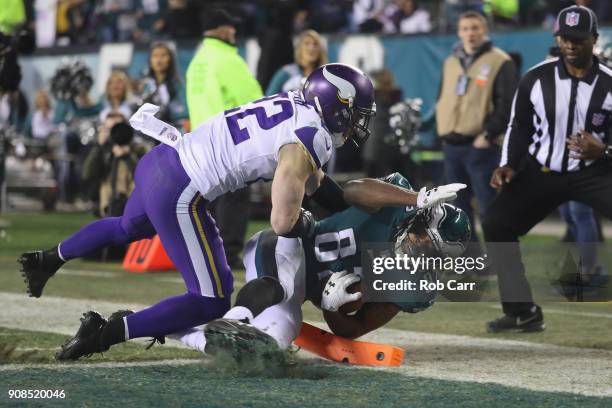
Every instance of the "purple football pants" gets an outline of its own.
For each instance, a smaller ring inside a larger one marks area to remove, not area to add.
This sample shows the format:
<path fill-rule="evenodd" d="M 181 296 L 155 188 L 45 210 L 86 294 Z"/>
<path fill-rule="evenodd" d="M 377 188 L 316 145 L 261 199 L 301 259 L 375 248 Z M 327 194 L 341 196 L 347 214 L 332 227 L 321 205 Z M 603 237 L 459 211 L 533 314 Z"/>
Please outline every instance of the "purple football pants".
<path fill-rule="evenodd" d="M 135 173 L 135 188 L 128 201 L 122 217 L 111 217 L 94 221 L 60 244 L 60 254 L 66 260 L 85 256 L 109 245 L 125 244 L 158 234 L 170 258 L 181 273 L 187 288 L 187 293 L 166 299 L 151 307 L 128 316 L 126 338 L 132 338 L 165 335 L 197 326 L 222 316 L 230 308 L 230 299 L 233 288 L 233 278 L 225 257 L 222 241 L 214 221 L 206 208 L 207 203 L 184 171 L 177 152 L 169 146 L 159 145 L 153 149 L 140 160 Z"/>

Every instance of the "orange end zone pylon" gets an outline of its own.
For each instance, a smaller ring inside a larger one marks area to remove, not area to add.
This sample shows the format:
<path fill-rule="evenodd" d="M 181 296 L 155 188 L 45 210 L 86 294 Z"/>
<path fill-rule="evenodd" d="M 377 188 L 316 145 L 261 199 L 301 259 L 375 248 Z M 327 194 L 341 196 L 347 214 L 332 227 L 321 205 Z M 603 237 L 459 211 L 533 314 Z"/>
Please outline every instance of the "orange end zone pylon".
<path fill-rule="evenodd" d="M 294 342 L 297 346 L 326 359 L 355 365 L 382 366 L 398 366 L 402 363 L 404 356 L 404 350 L 395 346 L 352 340 L 340 337 L 321 329 L 306 323 L 302 323 L 301 330 L 299 335 Z"/>
<path fill-rule="evenodd" d="M 175 266 L 169 258 L 157 234 L 153 239 L 145 239 L 134 242 L 130 245 L 122 263 L 123 268 L 131 272 L 144 272 L 153 271 L 176 270 Z"/>

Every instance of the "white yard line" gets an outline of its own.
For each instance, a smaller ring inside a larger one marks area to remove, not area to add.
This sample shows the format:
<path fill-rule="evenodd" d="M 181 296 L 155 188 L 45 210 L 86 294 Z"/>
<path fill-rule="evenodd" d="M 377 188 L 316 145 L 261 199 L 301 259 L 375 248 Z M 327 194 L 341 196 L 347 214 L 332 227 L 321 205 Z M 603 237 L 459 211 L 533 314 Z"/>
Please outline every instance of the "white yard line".
<path fill-rule="evenodd" d="M 363 340 L 392 344 L 402 347 L 408 352 L 402 367 L 387 369 L 403 375 L 448 380 L 498 384 L 540 391 L 563 392 L 595 396 L 612 396 L 612 351 L 560 346 L 524 341 L 517 341 L 454 335 L 426 333 L 388 329 L 380 329 L 366 336 Z M 58 333 L 73 335 L 78 327 L 81 313 L 93 309 L 107 315 L 121 308 L 139 310 L 147 306 L 135 304 L 120 304 L 109 302 L 55 297 L 29 298 L 20 294 L 0 292 L 0 327 Z M 89 367 L 93 365 L 59 365 L 58 368 Z M 167 360 L 145 364 L 170 364 Z M 113 367 L 125 363 L 101 363 Z M 307 353 L 300 351 L 301 356 L 311 356 Z M 22 365 L 15 365 L 18 370 Z"/>
<path fill-rule="evenodd" d="M 103 368 L 143 367 L 162 366 L 181 366 L 202 363 L 204 360 L 194 359 L 169 359 L 163 360 L 137 362 L 108 362 L 85 364 L 66 363 L 62 364 L 16 364 L 0 365 L 0 371 L 18 371 L 26 369 L 80 369 Z"/>
<path fill-rule="evenodd" d="M 102 278 L 115 278 L 123 274 L 119 272 L 107 271 L 81 270 L 75 269 L 71 269 L 61 268 L 57 273 L 58 275 L 71 276 L 95 277 Z"/>
<path fill-rule="evenodd" d="M 610 303 L 611 309 L 610 313 L 586 312 L 579 312 L 560 309 L 551 308 L 547 307 L 544 308 L 544 314 L 559 314 L 575 316 L 584 317 L 592 317 L 601 318 L 612 319 L 612 303 Z M 501 310 L 501 305 L 492 305 L 491 308 Z"/>

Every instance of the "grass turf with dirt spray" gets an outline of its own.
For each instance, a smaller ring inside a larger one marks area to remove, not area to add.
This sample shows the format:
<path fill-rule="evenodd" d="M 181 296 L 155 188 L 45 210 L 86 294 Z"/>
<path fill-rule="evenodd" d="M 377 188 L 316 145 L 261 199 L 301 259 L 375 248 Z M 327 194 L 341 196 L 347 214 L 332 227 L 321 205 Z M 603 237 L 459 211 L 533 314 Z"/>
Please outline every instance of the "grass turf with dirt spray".
<path fill-rule="evenodd" d="M 88 365 L 104 360 L 98 356 L 73 364 L 62 364 L 47 368 L 38 365 L 34 368 L 0 366 L 0 402 L 18 406 L 31 404 L 33 400 L 8 400 L 8 390 L 41 389 L 65 391 L 65 398 L 52 400 L 53 405 L 111 407 L 130 405 L 140 406 L 273 407 L 300 406 L 402 407 L 411 406 L 424 408 L 431 407 L 454 406 L 481 408 L 495 406 L 499 408 L 536 407 L 563 407 L 600 408 L 612 406 L 612 398 L 589 397 L 563 393 L 533 391 L 487 383 L 475 383 L 418 378 L 396 372 L 350 367 L 307 361 L 271 375 L 265 368 L 255 371 L 242 372 L 221 366 L 204 357 L 178 365 L 171 360 L 152 366 L 121 365 L 120 361 L 138 361 L 137 352 L 128 344 L 114 351 L 111 363 L 116 363 L 116 367 Z M 57 336 L 33 332 L 2 330 L 0 334 L 2 341 L 18 342 L 22 346 L 26 343 L 40 347 L 50 346 Z M 172 356 L 166 355 L 160 350 L 156 353 L 158 358 L 192 358 L 192 353 L 186 350 L 168 349 L 173 351 Z M 40 405 L 51 401 L 36 400 Z"/>

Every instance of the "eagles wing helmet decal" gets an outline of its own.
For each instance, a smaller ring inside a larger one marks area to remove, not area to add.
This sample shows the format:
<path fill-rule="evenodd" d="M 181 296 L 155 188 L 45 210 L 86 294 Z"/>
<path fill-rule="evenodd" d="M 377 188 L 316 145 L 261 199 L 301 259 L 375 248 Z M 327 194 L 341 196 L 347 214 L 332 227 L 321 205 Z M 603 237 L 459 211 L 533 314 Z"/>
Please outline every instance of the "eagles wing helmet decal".
<path fill-rule="evenodd" d="M 356 89 L 352 83 L 340 77 L 333 74 L 327 70 L 327 67 L 323 67 L 322 73 L 326 80 L 328 81 L 338 89 L 338 96 L 341 102 L 347 104 L 352 105 L 352 102 L 356 94 Z"/>

